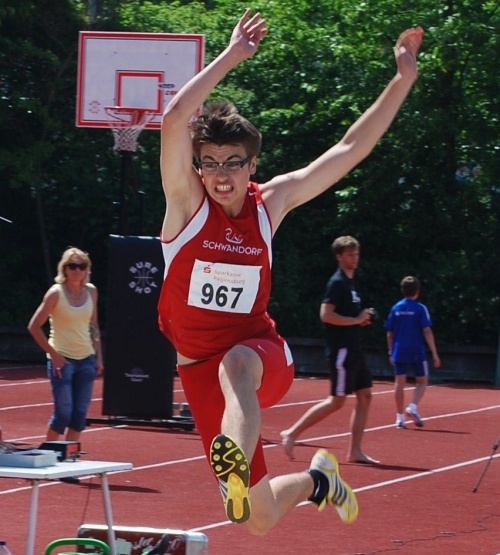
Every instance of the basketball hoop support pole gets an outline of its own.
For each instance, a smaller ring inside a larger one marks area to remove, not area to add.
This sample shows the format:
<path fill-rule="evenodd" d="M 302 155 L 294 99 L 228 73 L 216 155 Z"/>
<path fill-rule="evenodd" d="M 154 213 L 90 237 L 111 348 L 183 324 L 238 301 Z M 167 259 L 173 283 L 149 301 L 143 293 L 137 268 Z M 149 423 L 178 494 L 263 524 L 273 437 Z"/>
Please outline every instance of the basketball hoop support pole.
<path fill-rule="evenodd" d="M 128 215 L 128 197 L 127 193 L 128 171 L 133 162 L 132 157 L 132 151 L 122 150 L 120 151 L 121 157 L 120 193 L 120 235 L 124 236 L 129 234 Z"/>
<path fill-rule="evenodd" d="M 138 136 L 155 115 L 154 111 L 143 108 L 137 108 L 122 106 L 105 106 L 105 110 L 109 117 L 108 124 L 113 132 L 114 140 L 114 150 L 121 152 L 120 198 L 119 203 L 120 207 L 119 216 L 119 234 L 123 236 L 128 235 L 130 231 L 129 226 L 128 210 L 129 200 L 127 188 L 129 181 L 132 181 L 136 192 L 138 189 L 135 177 L 133 162 L 133 154 L 136 150 L 138 145 L 137 140 Z M 142 232 L 142 222 L 141 224 L 141 234 Z"/>

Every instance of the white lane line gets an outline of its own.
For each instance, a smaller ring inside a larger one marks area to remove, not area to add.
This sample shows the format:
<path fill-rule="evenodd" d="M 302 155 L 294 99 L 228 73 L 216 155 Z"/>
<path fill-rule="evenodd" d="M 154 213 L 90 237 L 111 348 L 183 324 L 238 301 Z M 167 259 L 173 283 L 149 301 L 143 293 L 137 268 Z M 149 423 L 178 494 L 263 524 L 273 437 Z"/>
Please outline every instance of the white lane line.
<path fill-rule="evenodd" d="M 0 411 L 2 411 L 24 409 L 36 408 L 48 406 L 53 406 L 53 402 L 46 402 L 42 403 L 37 403 L 22 405 L 17 405 L 4 407 L 0 407 Z M 102 398 L 94 398 L 90 400 L 93 402 L 102 401 Z"/>
<path fill-rule="evenodd" d="M 133 472 L 158 468 L 197 461 L 205 459 L 205 454 L 181 459 L 178 459 L 134 467 L 132 470 L 120 471 L 114 473 Z M 493 406 L 446 414 L 429 417 L 428 420 L 446 418 L 457 416 L 461 416 L 491 410 L 500 409 L 500 405 L 493 405 Z M 320 440 L 332 439 L 347 436 L 351 432 L 341 432 L 339 433 L 303 439 L 300 443 L 316 442 Z M 365 432 L 372 432 L 386 429 L 393 428 L 394 424 L 390 424 L 366 429 Z M 88 431 L 106 431 L 115 428 L 124 428 L 128 425 L 119 425 L 119 426 L 96 428 Z M 275 443 L 264 445 L 264 449 L 268 449 L 281 447 L 281 443 Z M 472 464 L 486 460 L 487 456 L 479 459 L 475 459 L 469 462 L 459 464 Z M 433 472 L 438 472 L 438 470 L 429 470 L 421 474 L 426 475 Z M 451 467 L 443 467 L 445 470 Z M 10 441 L 21 441 L 20 439 Z M 21 438 L 24 440 L 29 438 Z"/>
<path fill-rule="evenodd" d="M 393 479 L 384 481 L 353 489 L 354 493 L 358 493 L 392 485 L 411 480 L 430 476 L 444 472 L 448 472 L 460 468 L 476 464 L 493 459 L 500 458 L 500 454 L 496 454 L 460 462 L 454 464 Z M 138 467 L 128 470 L 113 472 L 108 474 L 117 474 L 133 472 L 177 464 L 185 463 L 205 459 L 204 455 L 203 456 L 193 457 Z M 189 531 L 198 532 L 224 526 L 233 523 L 227 520 L 189 529 Z M 32 490 L 31 486 L 23 486 L 21 487 L 0 491 L 0 495 L 4 495 L 14 493 Z M 57 485 L 65 485 L 60 482 L 55 481 L 40 483 L 38 487 L 45 487 Z M 310 501 L 305 501 L 296 505 L 299 507 L 309 505 Z M 94 478 L 93 474 L 92 476 L 82 477 L 79 479 L 84 480 Z"/>
<path fill-rule="evenodd" d="M 19 382 L 14 382 L 4 383 L 0 384 L 0 388 L 9 387 L 16 387 L 30 385 L 44 384 L 49 383 L 50 380 L 46 379 L 42 380 L 32 381 L 24 381 L 20 380 Z"/>
<path fill-rule="evenodd" d="M 500 405 L 493 405 L 491 406 L 483 407 L 476 409 L 471 409 L 464 411 L 446 414 L 432 416 L 423 418 L 424 421 L 461 416 L 492 410 L 499 409 Z M 344 437 L 350 435 L 350 431 L 308 438 L 300 438 L 295 444 L 301 444 L 323 440 Z M 124 424 L 117 425 L 87 428 L 82 433 L 92 433 L 100 431 L 110 431 L 114 428 L 127 428 L 129 425 Z M 43 438 L 46 436 L 36 435 L 38 436 L 29 436 L 16 438 L 12 438 L 8 441 L 15 442 L 23 442 Z M 365 429 L 365 433 L 378 431 L 395 427 L 393 423 Z M 278 442 L 264 445 L 264 449 L 281 447 L 281 443 Z M 161 464 L 175 464 L 175 461 L 170 461 L 167 463 L 158 463 Z M 191 459 L 192 460 L 198 460 L 204 456 Z"/>
<path fill-rule="evenodd" d="M 475 409 L 471 409 L 464 411 L 432 416 L 423 418 L 422 420 L 426 421 L 467 415 L 492 410 L 500 409 L 500 405 L 493 405 L 491 406 L 483 407 Z M 299 438 L 295 444 L 314 442 L 321 440 L 349 436 L 351 431 L 336 434 L 320 436 L 305 439 Z M 364 433 L 377 431 L 391 428 L 395 428 L 395 423 L 365 429 Z M 276 444 L 264 446 L 266 447 L 275 447 Z"/>
<path fill-rule="evenodd" d="M 293 406 L 297 406 L 309 404 L 314 404 L 324 400 L 324 396 L 320 399 L 303 401 L 296 401 L 294 402 L 277 404 L 269 408 L 284 408 Z M 394 394 L 394 388 L 392 387 L 387 390 L 377 391 L 373 391 L 371 395 L 379 395 Z M 408 386 L 404 388 L 404 391 L 411 391 L 415 389 L 415 386 Z M 437 385 L 428 385 L 427 390 L 434 387 L 437 387 Z M 352 395 L 348 397 L 353 397 Z"/>

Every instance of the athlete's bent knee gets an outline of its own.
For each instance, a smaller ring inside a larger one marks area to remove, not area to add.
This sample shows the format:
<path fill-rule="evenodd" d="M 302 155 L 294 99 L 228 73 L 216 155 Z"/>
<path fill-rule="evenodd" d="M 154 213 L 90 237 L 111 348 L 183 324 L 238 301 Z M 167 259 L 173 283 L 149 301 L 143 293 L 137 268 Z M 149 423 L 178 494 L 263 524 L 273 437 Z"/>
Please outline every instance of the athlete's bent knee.
<path fill-rule="evenodd" d="M 246 522 L 246 526 L 248 531 L 255 536 L 264 536 L 274 527 L 278 520 L 278 515 L 269 515 L 269 517 L 262 516 L 256 516 L 255 517 L 253 513 L 250 520 Z"/>

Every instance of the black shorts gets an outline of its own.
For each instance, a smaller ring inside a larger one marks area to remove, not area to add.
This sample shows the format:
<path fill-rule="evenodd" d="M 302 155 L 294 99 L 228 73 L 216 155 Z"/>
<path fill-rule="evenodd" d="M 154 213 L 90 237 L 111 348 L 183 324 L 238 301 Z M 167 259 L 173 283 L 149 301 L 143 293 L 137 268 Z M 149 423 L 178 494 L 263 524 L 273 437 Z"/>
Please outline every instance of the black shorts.
<path fill-rule="evenodd" d="M 350 350 L 346 348 L 341 348 L 332 352 L 329 358 L 329 363 L 331 375 L 331 396 L 343 396 L 354 393 L 359 390 L 372 387 L 372 375 L 367 365 L 363 352 L 358 350 Z"/>

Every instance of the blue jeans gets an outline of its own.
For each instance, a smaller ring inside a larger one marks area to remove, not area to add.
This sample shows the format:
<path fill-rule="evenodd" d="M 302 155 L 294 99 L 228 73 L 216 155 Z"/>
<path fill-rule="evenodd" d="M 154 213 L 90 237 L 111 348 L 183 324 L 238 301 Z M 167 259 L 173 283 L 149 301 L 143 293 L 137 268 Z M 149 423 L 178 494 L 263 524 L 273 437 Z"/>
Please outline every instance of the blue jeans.
<path fill-rule="evenodd" d="M 97 374 L 95 355 L 91 355 L 80 360 L 66 358 L 67 362 L 61 369 L 61 378 L 53 375 L 52 360 L 48 359 L 47 366 L 48 376 L 51 382 L 54 410 L 49 421 L 49 427 L 62 436 L 67 427 L 79 432 L 85 428 L 87 411 L 91 401 L 93 385 Z"/>

